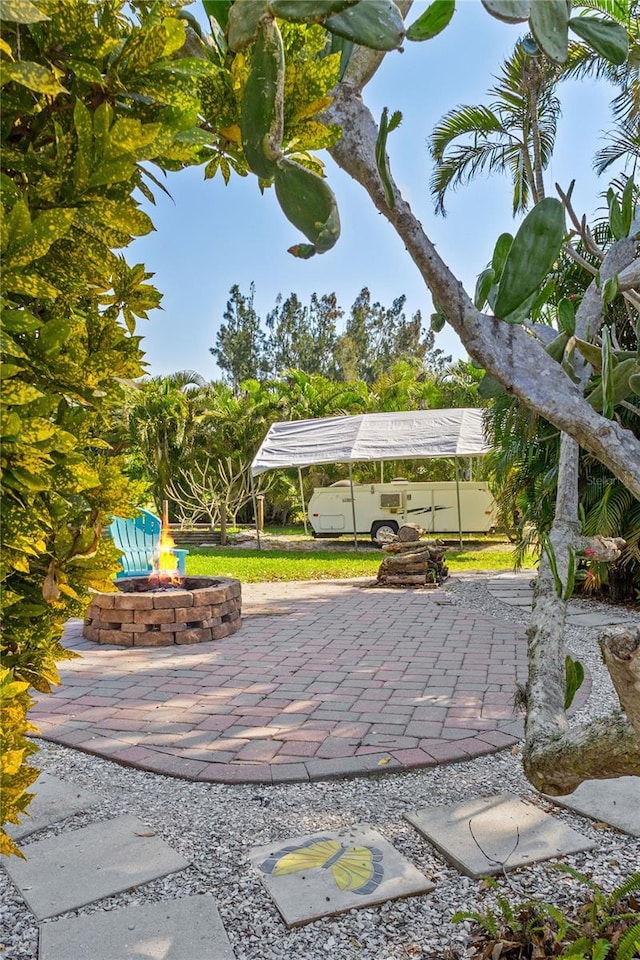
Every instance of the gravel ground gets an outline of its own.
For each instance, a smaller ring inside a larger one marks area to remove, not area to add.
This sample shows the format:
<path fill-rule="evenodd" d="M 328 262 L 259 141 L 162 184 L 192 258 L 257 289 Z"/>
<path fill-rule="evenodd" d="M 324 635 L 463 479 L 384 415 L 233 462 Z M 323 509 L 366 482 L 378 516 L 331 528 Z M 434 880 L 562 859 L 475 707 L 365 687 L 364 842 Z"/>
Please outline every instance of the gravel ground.
<path fill-rule="evenodd" d="M 397 960 L 462 956 L 470 925 L 449 922 L 456 909 L 481 909 L 491 904 L 494 894 L 480 881 L 468 879 L 447 863 L 403 818 L 403 813 L 425 806 L 474 798 L 509 790 L 538 804 L 595 842 L 595 850 L 565 858 L 567 862 L 609 890 L 639 867 L 640 840 L 594 825 L 592 821 L 552 805 L 537 795 L 522 775 L 518 752 L 507 751 L 472 761 L 408 774 L 278 786 L 230 786 L 189 782 L 134 770 L 54 744 L 42 743 L 36 761 L 41 769 L 91 790 L 104 798 L 98 805 L 36 835 L 39 839 L 126 813 L 134 813 L 193 864 L 189 869 L 78 910 L 79 914 L 116 909 L 128 905 L 203 893 L 213 894 L 237 960 Z M 356 823 L 370 823 L 437 885 L 432 893 L 318 921 L 289 931 L 257 878 L 245 861 L 251 847 L 306 833 L 344 828 Z M 2 960 L 37 960 L 38 925 L 3 870 L 0 874 L 0 919 Z M 544 863 L 516 871 L 498 885 L 514 901 L 530 895 L 563 906 L 576 901 L 579 887 Z M 587 664 L 593 677 L 593 694 L 577 720 L 605 712 L 617 703 L 607 674 L 601 664 L 593 629 L 573 628 L 566 634 L 573 655 Z M 522 623 L 522 612 L 491 597 L 486 589 L 487 575 L 458 576 L 445 588 L 453 603 L 476 608 L 507 621 Z M 607 609 L 589 602 L 584 609 Z"/>

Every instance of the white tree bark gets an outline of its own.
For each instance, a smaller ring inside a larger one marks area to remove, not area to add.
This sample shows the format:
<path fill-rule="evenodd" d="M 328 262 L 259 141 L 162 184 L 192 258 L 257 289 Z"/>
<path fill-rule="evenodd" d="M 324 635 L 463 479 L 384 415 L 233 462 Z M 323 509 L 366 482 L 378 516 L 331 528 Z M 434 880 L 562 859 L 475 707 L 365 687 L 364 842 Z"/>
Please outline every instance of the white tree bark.
<path fill-rule="evenodd" d="M 393 181 L 395 204 L 389 208 L 374 158 L 378 127 L 361 97 L 362 89 L 382 62 L 383 54 L 358 48 L 343 81 L 339 85 L 324 118 L 342 128 L 342 137 L 330 153 L 344 171 L 363 186 L 375 206 L 397 231 L 438 305 L 472 357 L 515 396 L 562 431 L 556 516 L 550 538 L 561 580 L 566 583 L 570 547 L 584 546 L 578 521 L 578 462 L 580 446 L 594 455 L 640 500 L 640 443 L 632 433 L 600 415 L 583 399 L 588 370 L 583 368 L 581 381 L 576 384 L 547 353 L 541 342 L 522 326 L 510 325 L 478 311 L 460 283 L 444 261 Z M 542 560 L 529 633 L 529 662 L 528 705 L 524 762 L 527 775 L 537 788 L 556 795 L 573 791 L 584 779 L 613 777 L 640 772 L 640 741 L 633 726 L 619 715 L 570 730 L 565 713 L 565 657 L 564 634 L 566 602 L 559 596 L 549 562 Z M 616 243 L 602 265 L 601 278 L 622 272 L 625 289 L 630 290 L 638 275 L 637 236 Z M 601 288 L 593 281 L 580 306 L 578 334 L 588 339 L 599 327 L 602 316 Z M 632 702 L 640 696 L 637 683 L 625 689 Z"/>
<path fill-rule="evenodd" d="M 359 49 L 357 62 L 336 89 L 333 102 L 325 114 L 325 119 L 341 127 L 343 136 L 331 150 L 332 157 L 345 172 L 362 185 L 375 205 L 397 232 L 447 319 L 462 341 L 471 357 L 503 384 L 508 393 L 518 397 L 600 460 L 629 489 L 640 499 L 640 443 L 630 431 L 599 415 L 585 400 L 582 392 L 546 352 L 543 346 L 521 326 L 507 324 L 477 310 L 462 285 L 442 259 L 419 221 L 394 184 L 395 205 L 388 206 L 375 161 L 375 150 L 378 128 L 370 112 L 361 99 L 360 77 L 369 80 L 381 60 L 381 54 Z M 631 254 L 627 265 L 631 266 L 635 257 Z"/>

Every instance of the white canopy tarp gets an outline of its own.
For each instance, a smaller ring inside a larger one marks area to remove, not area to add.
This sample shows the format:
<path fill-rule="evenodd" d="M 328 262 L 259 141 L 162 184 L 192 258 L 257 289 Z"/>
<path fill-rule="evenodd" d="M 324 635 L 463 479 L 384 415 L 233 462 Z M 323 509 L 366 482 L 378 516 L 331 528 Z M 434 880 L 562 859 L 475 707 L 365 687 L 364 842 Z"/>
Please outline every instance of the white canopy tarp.
<path fill-rule="evenodd" d="M 252 463 L 252 477 L 274 469 L 324 463 L 344 463 L 403 459 L 467 457 L 486 455 L 490 449 L 484 438 L 482 410 L 473 408 L 455 408 L 368 414 L 276 423 L 271 426 Z"/>

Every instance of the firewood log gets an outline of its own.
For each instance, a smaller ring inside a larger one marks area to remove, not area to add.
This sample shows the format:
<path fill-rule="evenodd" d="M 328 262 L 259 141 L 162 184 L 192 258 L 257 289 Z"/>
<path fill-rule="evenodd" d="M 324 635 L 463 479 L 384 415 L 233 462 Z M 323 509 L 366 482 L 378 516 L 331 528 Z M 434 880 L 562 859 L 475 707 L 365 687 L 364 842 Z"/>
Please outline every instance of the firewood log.
<path fill-rule="evenodd" d="M 424 534 L 425 530 L 420 525 L 413 523 L 407 523 L 400 527 L 397 536 L 399 541 L 403 542 L 416 541 Z"/>

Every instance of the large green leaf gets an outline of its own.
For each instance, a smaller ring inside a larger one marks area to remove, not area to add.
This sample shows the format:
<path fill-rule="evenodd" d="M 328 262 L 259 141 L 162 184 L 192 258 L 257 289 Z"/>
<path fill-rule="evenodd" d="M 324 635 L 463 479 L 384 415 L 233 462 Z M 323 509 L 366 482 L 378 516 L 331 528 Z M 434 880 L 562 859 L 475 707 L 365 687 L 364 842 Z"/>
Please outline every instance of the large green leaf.
<path fill-rule="evenodd" d="M 401 44 L 405 34 L 404 23 L 397 6 L 392 0 L 362 0 L 354 6 L 348 8 L 340 13 L 327 18 L 325 25 L 328 30 L 356 43 L 374 49 L 386 51 L 398 48 Z"/>
<path fill-rule="evenodd" d="M 19 266 L 23 266 L 44 256 L 49 250 L 53 243 L 65 236 L 71 226 L 75 211 L 59 207 L 55 210 L 44 211 L 32 222 L 21 242 L 17 244 L 7 253 L 5 264 L 8 269 L 14 269 Z"/>
<path fill-rule="evenodd" d="M 569 14 L 567 0 L 535 0 L 531 5 L 529 19 L 530 28 L 534 38 L 541 49 L 550 59 L 560 63 L 564 63 L 568 53 L 568 28 Z"/>
<path fill-rule="evenodd" d="M 285 216 L 301 231 L 320 253 L 330 249 L 337 241 L 340 231 L 339 215 L 335 198 L 329 186 L 318 176 L 296 163 L 283 159 L 278 163 L 275 181 L 276 194 Z"/>
<path fill-rule="evenodd" d="M 227 30 L 228 34 L 228 41 L 230 49 L 236 52 L 242 50 L 257 38 L 260 20 L 267 11 L 267 0 L 235 0 L 230 9 L 229 13 Z"/>
<path fill-rule="evenodd" d="M 495 316 L 503 318 L 511 314 L 536 292 L 551 268 L 559 252 L 565 232 L 565 222 L 564 209 L 560 201 L 553 198 L 545 198 L 533 208 L 525 218 L 515 236 L 505 262 L 494 307 Z"/>
<path fill-rule="evenodd" d="M 526 21 L 529 17 L 531 4 L 531 0 L 482 0 L 482 4 L 489 13 L 496 18 L 508 23 L 516 23 Z"/>
<path fill-rule="evenodd" d="M 434 0 L 415 22 L 408 28 L 406 33 L 407 39 L 414 41 L 424 41 L 434 37 L 447 27 L 451 20 L 455 11 L 455 0 Z"/>
<path fill-rule="evenodd" d="M 569 22 L 570 28 L 594 50 L 605 59 L 617 65 L 622 65 L 627 59 L 629 52 L 629 37 L 625 28 L 619 23 L 597 17 L 584 16 L 571 18 Z"/>
<path fill-rule="evenodd" d="M 33 23 L 50 20 L 48 16 L 39 10 L 37 5 L 29 0 L 4 0 L 0 5 L 0 19 L 23 24 Z"/>
<path fill-rule="evenodd" d="M 3 79 L 3 84 L 12 81 L 20 84 L 35 92 L 52 96 L 68 92 L 60 83 L 52 71 L 37 63 L 27 61 L 11 62 L 3 61 L 2 67 Z"/>
<path fill-rule="evenodd" d="M 243 151 L 249 168 L 262 179 L 272 179 L 276 172 L 276 161 L 282 152 L 284 80 L 285 65 L 282 38 L 276 21 L 271 20 L 261 23 L 257 39 L 253 50 L 251 69 L 243 94 L 241 118 L 241 130 Z"/>
<path fill-rule="evenodd" d="M 327 17 L 340 12 L 360 1 L 358 0 L 270 0 L 269 5 L 270 10 L 278 17 L 294 22 L 314 22 L 319 23 Z"/>

